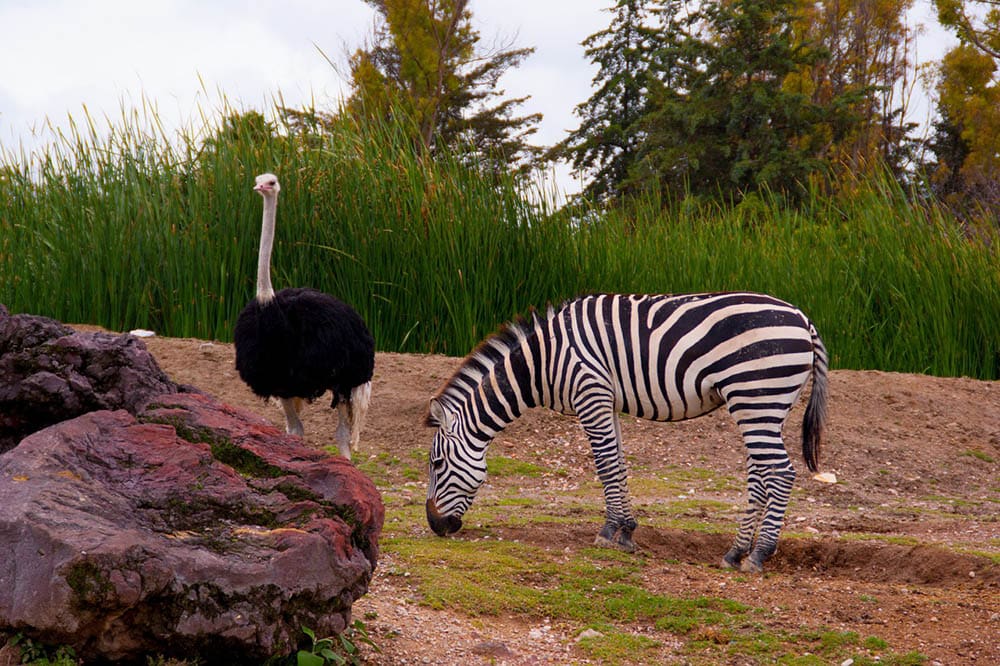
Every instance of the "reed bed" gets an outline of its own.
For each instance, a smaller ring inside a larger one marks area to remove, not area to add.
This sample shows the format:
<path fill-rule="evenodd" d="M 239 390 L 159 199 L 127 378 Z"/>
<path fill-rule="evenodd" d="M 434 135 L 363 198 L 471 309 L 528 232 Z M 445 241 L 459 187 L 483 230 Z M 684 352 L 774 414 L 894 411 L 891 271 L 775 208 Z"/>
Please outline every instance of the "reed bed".
<path fill-rule="evenodd" d="M 273 266 L 275 286 L 314 286 L 351 303 L 367 321 L 381 350 L 463 355 L 500 324 L 534 307 L 589 291 L 678 292 L 746 289 L 771 293 L 802 307 L 816 323 L 838 367 L 903 371 L 994 379 L 1000 378 L 1000 263 L 994 236 L 968 238 L 956 221 L 934 206 L 914 205 L 888 178 L 860 184 L 850 195 L 815 196 L 794 210 L 767 196 L 753 197 L 734 207 L 650 199 L 616 210 L 555 208 L 545 193 L 527 193 L 512 177 L 484 177 L 456 156 L 430 160 L 413 150 L 406 126 L 359 127 L 347 122 L 306 134 L 253 112 L 239 113 L 224 105 L 198 129 L 169 134 L 131 110 L 99 132 L 90 118 L 30 155 L 0 153 L 0 299 L 9 309 L 120 330 L 149 327 L 162 335 L 230 340 L 235 318 L 253 292 L 262 203 L 251 187 L 255 174 L 273 170 L 282 182 Z"/>

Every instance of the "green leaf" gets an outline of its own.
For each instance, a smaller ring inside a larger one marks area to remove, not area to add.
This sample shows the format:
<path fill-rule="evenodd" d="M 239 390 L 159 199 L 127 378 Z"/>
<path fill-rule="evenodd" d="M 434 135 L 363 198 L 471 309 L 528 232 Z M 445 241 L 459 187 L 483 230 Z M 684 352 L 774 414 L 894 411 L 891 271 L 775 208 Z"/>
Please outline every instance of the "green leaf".
<path fill-rule="evenodd" d="M 320 656 L 304 650 L 300 650 L 297 654 L 297 666 L 325 666 L 326 660 Z"/>

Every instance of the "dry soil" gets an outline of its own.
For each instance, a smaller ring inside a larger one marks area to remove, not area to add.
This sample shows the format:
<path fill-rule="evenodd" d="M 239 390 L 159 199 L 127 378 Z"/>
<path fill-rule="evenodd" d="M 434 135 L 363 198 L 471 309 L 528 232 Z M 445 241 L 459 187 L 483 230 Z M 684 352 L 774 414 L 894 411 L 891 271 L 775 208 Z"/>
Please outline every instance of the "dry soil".
<path fill-rule="evenodd" d="M 883 638 L 897 654 L 916 651 L 941 664 L 1000 664 L 1000 394 L 1000 383 L 881 372 L 835 371 L 831 374 L 829 420 L 822 466 L 840 479 L 831 486 L 809 478 L 797 447 L 803 404 L 798 405 L 784 431 L 799 475 L 779 549 L 761 577 L 722 571 L 716 564 L 730 543 L 743 502 L 743 452 L 734 424 L 721 410 L 689 422 L 660 424 L 627 419 L 623 422 L 635 506 L 641 523 L 634 536 L 645 564 L 644 584 L 650 592 L 684 597 L 723 596 L 768 610 L 768 630 L 822 627 Z M 368 595 L 355 604 L 355 617 L 362 617 L 382 653 L 365 653 L 369 664 L 540 664 L 593 663 L 575 641 L 581 627 L 530 615 L 484 617 L 427 608 L 390 547 L 385 547 Z M 576 420 L 539 409 L 529 413 L 495 440 L 491 453 L 534 464 L 547 472 L 533 476 L 510 475 L 488 479 L 476 503 L 510 493 L 544 499 L 544 510 L 565 516 L 578 512 L 581 491 L 593 503 L 594 511 L 575 520 L 513 528 L 478 522 L 474 503 L 458 539 L 507 538 L 569 553 L 590 546 L 604 516 L 589 449 Z M 356 462 L 396 459 L 410 461 L 410 472 L 387 469 L 378 484 L 388 507 L 424 504 L 426 475 L 413 454 L 429 447 L 432 432 L 423 425 L 427 402 L 460 363 L 458 358 L 384 353 L 377 356 L 372 408 Z M 145 342 L 170 377 L 283 424 L 280 409 L 253 396 L 236 375 L 232 345 L 195 340 L 152 337 Z M 731 505 L 717 514 L 693 507 L 691 520 L 731 521 L 731 533 L 650 526 L 656 505 L 707 497 Z M 336 416 L 322 399 L 305 409 L 306 440 L 317 447 L 332 444 Z M 667 484 L 643 483 L 685 468 L 697 469 L 688 488 L 662 495 Z M 670 663 L 689 661 L 679 640 L 666 642 L 642 660 Z M 396 534 L 436 540 L 422 522 L 387 525 Z M 719 657 L 729 663 L 757 663 L 746 657 Z"/>

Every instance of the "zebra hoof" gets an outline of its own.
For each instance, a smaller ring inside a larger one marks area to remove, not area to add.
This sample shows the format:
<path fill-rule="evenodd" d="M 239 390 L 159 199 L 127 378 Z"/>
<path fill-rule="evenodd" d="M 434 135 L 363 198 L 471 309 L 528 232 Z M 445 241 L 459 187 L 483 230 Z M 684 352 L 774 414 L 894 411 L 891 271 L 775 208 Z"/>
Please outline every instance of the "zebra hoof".
<path fill-rule="evenodd" d="M 622 538 L 620 535 L 612 540 L 600 534 L 595 538 L 594 545 L 598 547 L 607 548 L 632 553 L 636 552 L 637 548 L 636 544 L 630 538 Z"/>
<path fill-rule="evenodd" d="M 616 548 L 615 542 L 599 534 L 594 540 L 594 544 L 596 547 L 607 548 Z"/>
<path fill-rule="evenodd" d="M 763 564 L 751 556 L 743 561 L 740 566 L 740 570 L 745 573 L 759 574 L 763 572 Z"/>
<path fill-rule="evenodd" d="M 628 553 L 635 553 L 638 548 L 634 541 L 629 536 L 621 535 L 615 540 L 616 548 Z"/>
<path fill-rule="evenodd" d="M 732 547 L 724 556 L 721 563 L 722 568 L 727 569 L 738 569 L 746 554 L 745 552 Z"/>

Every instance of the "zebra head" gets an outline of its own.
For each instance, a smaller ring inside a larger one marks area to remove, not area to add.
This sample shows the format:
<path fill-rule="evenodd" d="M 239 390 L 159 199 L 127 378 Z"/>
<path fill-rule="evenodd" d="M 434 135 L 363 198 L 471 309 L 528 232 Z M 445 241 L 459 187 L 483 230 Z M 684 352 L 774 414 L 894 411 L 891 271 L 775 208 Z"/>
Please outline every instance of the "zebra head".
<path fill-rule="evenodd" d="M 461 518 L 469 507 L 478 489 L 486 478 L 485 452 L 487 443 L 472 436 L 464 425 L 463 415 L 435 399 L 430 402 L 428 425 L 437 427 L 430 450 L 428 493 L 426 505 L 427 519 L 432 530 L 440 537 L 459 531 L 462 525 Z"/>

